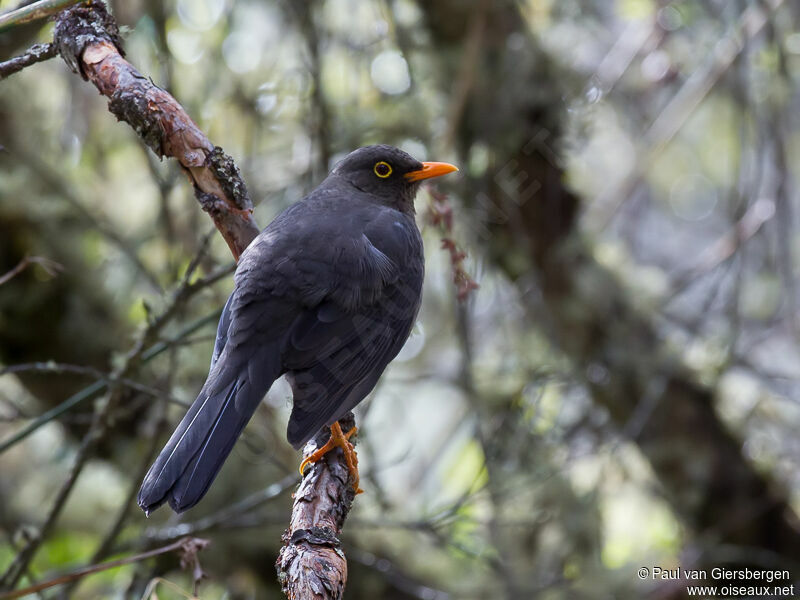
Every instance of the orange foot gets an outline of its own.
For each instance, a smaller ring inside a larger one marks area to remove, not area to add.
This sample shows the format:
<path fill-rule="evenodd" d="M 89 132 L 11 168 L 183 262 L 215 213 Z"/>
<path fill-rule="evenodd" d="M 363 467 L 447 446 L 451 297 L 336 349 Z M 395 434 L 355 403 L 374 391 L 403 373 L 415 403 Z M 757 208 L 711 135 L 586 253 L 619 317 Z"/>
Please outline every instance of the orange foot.
<path fill-rule="evenodd" d="M 353 444 L 348 441 L 357 431 L 357 427 L 354 427 L 344 435 L 338 421 L 330 426 L 331 434 L 330 438 L 323 447 L 318 449 L 302 461 L 299 468 L 300 473 L 302 476 L 307 465 L 318 462 L 326 453 L 338 446 L 342 449 L 355 493 L 359 494 L 364 492 L 359 487 L 358 459 Z"/>

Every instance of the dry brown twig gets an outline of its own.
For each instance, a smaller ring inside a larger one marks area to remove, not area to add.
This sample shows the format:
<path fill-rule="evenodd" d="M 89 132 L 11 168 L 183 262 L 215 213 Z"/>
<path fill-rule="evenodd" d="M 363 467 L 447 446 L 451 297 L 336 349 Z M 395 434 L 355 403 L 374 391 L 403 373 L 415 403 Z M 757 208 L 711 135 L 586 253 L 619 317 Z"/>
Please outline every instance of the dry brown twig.
<path fill-rule="evenodd" d="M 50 277 L 54 276 L 59 272 L 63 270 L 63 265 L 49 259 L 43 257 L 33 256 L 26 256 L 11 270 L 0 276 L 0 285 L 3 285 L 21 273 L 31 265 L 36 264 L 40 266 Z"/>
<path fill-rule="evenodd" d="M 142 561 L 153 557 L 172 552 L 179 552 L 181 567 L 192 570 L 192 576 L 195 584 L 205 576 L 199 564 L 198 553 L 209 545 L 209 541 L 199 538 L 184 538 L 168 545 L 121 559 L 87 566 L 38 584 L 5 593 L 0 593 L 0 600 L 9 600 L 37 593 L 43 590 L 75 581 L 92 574 Z"/>
<path fill-rule="evenodd" d="M 480 287 L 479 285 L 465 269 L 463 264 L 467 255 L 453 238 L 453 211 L 447 195 L 432 188 L 430 189 L 431 199 L 428 217 L 429 222 L 438 229 L 442 238 L 442 249 L 448 251 L 450 255 L 453 278 L 453 282 L 456 287 L 458 301 L 465 302 L 470 293 Z"/>

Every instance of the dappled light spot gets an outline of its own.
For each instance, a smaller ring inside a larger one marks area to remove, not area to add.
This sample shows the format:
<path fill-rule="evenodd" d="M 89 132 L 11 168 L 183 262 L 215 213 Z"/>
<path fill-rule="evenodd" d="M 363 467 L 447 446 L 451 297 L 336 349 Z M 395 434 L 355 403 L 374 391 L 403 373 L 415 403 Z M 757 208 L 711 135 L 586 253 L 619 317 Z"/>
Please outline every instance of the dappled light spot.
<path fill-rule="evenodd" d="M 193 64 L 199 61 L 204 55 L 204 49 L 201 36 L 199 34 L 180 27 L 176 27 L 168 32 L 167 37 L 167 44 L 172 55 L 179 61 L 185 64 Z"/>
<path fill-rule="evenodd" d="M 253 70 L 259 65 L 260 59 L 260 50 L 261 46 L 259 38 L 250 32 L 234 32 L 227 37 L 223 43 L 222 48 L 223 57 L 228 68 L 236 73 L 242 74 Z"/>
<path fill-rule="evenodd" d="M 371 78 L 376 87 L 386 94 L 395 95 L 403 93 L 409 89 L 410 85 L 410 76 L 407 63 L 405 59 L 399 52 L 393 51 L 386 51 L 376 56 L 371 65 Z"/>
<path fill-rule="evenodd" d="M 224 11 L 225 5 L 225 0 L 178 0 L 177 5 L 177 13 L 182 23 L 189 28 L 199 32 L 203 32 L 208 30 L 215 26 L 220 19 Z"/>
<path fill-rule="evenodd" d="M 707 178 L 699 174 L 692 174 L 679 179 L 673 186 L 670 192 L 669 201 L 675 215 L 688 221 L 698 221 L 707 217 L 711 214 L 718 202 L 718 191 Z"/>

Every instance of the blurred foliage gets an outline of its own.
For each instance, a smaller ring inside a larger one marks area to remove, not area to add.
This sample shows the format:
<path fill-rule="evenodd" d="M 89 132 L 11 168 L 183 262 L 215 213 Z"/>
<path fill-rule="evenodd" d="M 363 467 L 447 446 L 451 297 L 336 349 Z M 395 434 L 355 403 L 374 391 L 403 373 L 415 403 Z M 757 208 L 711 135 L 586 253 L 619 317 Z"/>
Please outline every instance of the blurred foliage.
<path fill-rule="evenodd" d="M 616 2 L 529 0 L 515 4 L 526 32 L 552 64 L 542 80 L 508 77 L 495 99 L 535 98 L 552 106 L 564 134 L 540 141 L 582 202 L 579 235 L 599 264 L 610 270 L 665 343 L 642 362 L 671 351 L 696 380 L 713 390 L 717 415 L 739 440 L 744 457 L 800 512 L 800 359 L 797 273 L 800 254 L 796 173 L 800 164 L 800 10 L 794 2 L 769 11 L 766 3 L 719 0 L 620 0 Z M 523 246 L 509 247 L 504 270 L 487 249 L 493 231 L 478 189 L 446 181 L 439 187 L 455 206 L 456 237 L 471 252 L 466 266 L 482 286 L 464 306 L 456 303 L 448 258 L 426 217 L 429 194 L 422 190 L 417 206 L 428 256 L 423 308 L 413 335 L 370 399 L 358 408 L 362 488 L 342 538 L 350 567 L 347 598 L 643 598 L 659 583 L 636 578 L 638 567 L 680 565 L 696 548 L 714 544 L 714 532 L 692 531 L 678 514 L 630 432 L 618 428 L 591 391 L 609 377 L 602 363 L 583 370 L 554 338 L 535 278 L 513 280 L 508 273 L 531 270 Z M 141 0 L 109 3 L 124 31 L 128 59 L 178 99 L 212 140 L 238 160 L 262 225 L 314 187 L 336 160 L 355 147 L 376 142 L 396 144 L 422 159 L 461 161 L 466 180 L 477 181 L 505 154 L 479 141 L 463 149 L 464 130 L 452 131 L 470 80 L 470 63 L 441 45 L 427 27 L 431 14 L 413 0 L 355 1 Z M 51 360 L 109 371 L 120 365 L 147 323 L 162 313 L 211 226 L 174 163 L 157 161 L 126 125 L 115 123 L 96 91 L 55 59 L 0 82 L 0 275 L 27 256 L 44 256 L 65 266 L 52 277 L 35 265 L 0 287 L 0 362 L 5 365 Z M 130 500 L 153 451 L 203 383 L 215 332 L 209 324 L 129 375 L 162 395 L 127 390 L 109 435 L 86 464 L 62 512 L 22 580 L 31 583 L 94 560 L 104 539 L 103 557 L 154 547 L 183 534 L 180 524 L 196 524 L 213 543 L 200 557 L 210 578 L 201 585 L 201 598 L 280 598 L 273 565 L 291 506 L 291 476 L 299 458 L 283 439 L 290 406 L 288 385 L 276 383 L 203 503 L 181 518 L 162 510 L 146 521 Z M 0 455 L 0 572 L 42 524 L 75 458 L 96 406 L 87 400 Z M 76 598 L 186 597 L 192 583 L 172 555 L 87 578 L 64 593 Z M 0 441 L 94 380 L 84 375 L 31 372 L 0 377 Z M 228 276 L 192 297 L 158 335 L 164 340 L 222 306 L 233 285 Z M 51 36 L 51 25 L 36 24 L 0 36 L 3 60 Z M 204 275 L 231 261 L 227 246 L 214 234 L 199 271 Z M 225 507 L 262 490 L 272 497 L 253 508 L 216 520 Z M 479 108 L 465 117 L 475 128 L 515 126 Z M 602 306 L 606 291 L 588 270 L 580 286 Z M 766 27 L 751 35 L 746 15 L 766 13 Z M 517 32 L 504 40 L 510 54 L 526 47 Z"/>

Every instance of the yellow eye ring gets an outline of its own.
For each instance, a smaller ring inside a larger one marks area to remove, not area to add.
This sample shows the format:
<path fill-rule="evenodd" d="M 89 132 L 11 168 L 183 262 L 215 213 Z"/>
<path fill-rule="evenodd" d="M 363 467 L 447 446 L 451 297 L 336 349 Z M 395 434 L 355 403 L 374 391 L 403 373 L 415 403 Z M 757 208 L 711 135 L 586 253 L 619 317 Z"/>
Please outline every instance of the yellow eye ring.
<path fill-rule="evenodd" d="M 373 170 L 376 175 L 381 178 L 385 178 L 389 177 L 392 173 L 393 169 L 386 161 L 381 161 L 376 163 Z"/>

